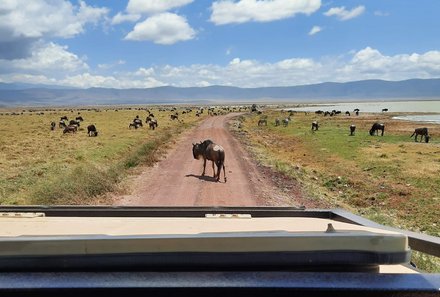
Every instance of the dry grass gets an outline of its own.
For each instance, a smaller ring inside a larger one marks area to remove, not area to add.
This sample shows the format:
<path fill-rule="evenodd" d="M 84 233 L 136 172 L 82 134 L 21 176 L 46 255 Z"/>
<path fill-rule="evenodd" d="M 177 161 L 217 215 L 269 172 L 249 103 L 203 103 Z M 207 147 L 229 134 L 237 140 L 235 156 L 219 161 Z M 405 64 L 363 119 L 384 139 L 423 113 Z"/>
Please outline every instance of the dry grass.
<path fill-rule="evenodd" d="M 75 134 L 63 134 L 58 125 L 60 117 L 66 115 L 71 119 L 78 116 L 78 111 L 53 110 L 44 112 L 44 115 L 37 115 L 37 112 L 25 112 L 19 115 L 4 115 L 15 111 L 2 111 L 3 115 L 0 115 L 0 182 L 0 204 L 89 204 L 95 196 L 112 189 L 127 169 L 147 161 L 144 157 L 156 153 L 155 149 L 163 147 L 163 143 L 201 119 L 195 116 L 195 112 L 179 116 L 180 121 L 171 121 L 169 116 L 172 112 L 159 112 L 158 108 L 149 108 L 158 121 L 159 127 L 154 131 L 145 126 L 138 129 L 128 129 L 128 125 L 137 114 L 144 122 L 147 115 L 146 110 L 108 109 L 101 108 L 101 112 L 81 110 L 81 115 L 84 119 L 80 130 Z M 86 126 L 94 123 L 99 131 L 98 137 L 88 137 Z M 50 130 L 50 121 L 54 121 L 58 124 L 54 132 Z"/>

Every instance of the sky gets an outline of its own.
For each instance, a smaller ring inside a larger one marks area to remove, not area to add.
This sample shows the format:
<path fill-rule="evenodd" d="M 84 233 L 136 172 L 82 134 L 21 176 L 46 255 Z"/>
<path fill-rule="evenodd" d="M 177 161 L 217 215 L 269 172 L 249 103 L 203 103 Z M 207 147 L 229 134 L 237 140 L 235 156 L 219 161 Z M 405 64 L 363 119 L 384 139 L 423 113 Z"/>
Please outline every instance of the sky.
<path fill-rule="evenodd" d="M 219 85 L 245 87 L 291 86 L 327 82 L 344 82 L 368 79 L 401 80 L 415 78 L 440 78 L 440 0 L 350 0 L 342 1 L 308 0 L 50 0 L 0 0 L 0 82 L 41 84 L 85 88 L 95 87 L 124 88 L 146 88 L 164 86 L 189 87 Z"/>

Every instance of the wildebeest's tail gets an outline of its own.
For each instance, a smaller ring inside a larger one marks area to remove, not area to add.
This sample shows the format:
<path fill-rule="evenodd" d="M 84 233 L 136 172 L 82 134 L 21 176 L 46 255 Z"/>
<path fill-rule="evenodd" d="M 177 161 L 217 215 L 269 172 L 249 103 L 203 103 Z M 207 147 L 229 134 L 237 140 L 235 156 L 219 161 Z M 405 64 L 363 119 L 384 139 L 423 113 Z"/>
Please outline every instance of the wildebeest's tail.
<path fill-rule="evenodd" d="M 415 134 L 416 132 L 415 132 L 409 137 L 412 138 Z"/>

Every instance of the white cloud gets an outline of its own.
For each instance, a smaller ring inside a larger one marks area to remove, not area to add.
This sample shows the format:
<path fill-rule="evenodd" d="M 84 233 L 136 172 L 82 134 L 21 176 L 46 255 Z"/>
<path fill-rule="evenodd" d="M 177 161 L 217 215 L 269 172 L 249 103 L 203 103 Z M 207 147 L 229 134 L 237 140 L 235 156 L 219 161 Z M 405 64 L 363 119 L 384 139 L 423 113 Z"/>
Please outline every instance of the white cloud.
<path fill-rule="evenodd" d="M 329 16 L 336 16 L 339 20 L 344 21 L 355 18 L 359 16 L 364 13 L 366 7 L 362 6 L 358 6 L 354 8 L 351 10 L 346 10 L 344 6 L 340 6 L 342 7 L 336 7 L 330 8 L 326 13 L 325 11 L 324 15 Z"/>
<path fill-rule="evenodd" d="M 313 26 L 311 30 L 310 30 L 308 34 L 310 35 L 314 35 L 322 31 L 322 28 L 319 26 Z"/>
<path fill-rule="evenodd" d="M 69 38 L 81 33 L 84 31 L 84 26 L 88 23 L 96 23 L 109 12 L 107 8 L 98 8 L 89 6 L 83 1 L 79 1 L 79 7 L 72 5 L 69 1 L 59 0 L 33 0 L 31 1 L 6 1 L 6 5 L 1 7 L 0 30 L 3 34 L 0 34 L 0 41 L 9 41 L 14 39 L 27 38 L 40 38 L 45 36 Z"/>
<path fill-rule="evenodd" d="M 117 77 L 112 75 L 108 76 L 98 75 L 94 75 L 87 72 L 82 74 L 73 76 L 68 76 L 64 79 L 63 79 L 58 82 L 63 85 L 81 88 L 99 87 L 114 88 L 150 88 L 155 87 L 164 86 L 165 84 L 157 80 L 153 77 L 148 76 L 140 78 L 135 76 L 134 74 L 129 74 L 125 73 Z"/>
<path fill-rule="evenodd" d="M 67 46 L 61 46 L 52 42 L 45 44 L 41 42 L 36 42 L 33 47 L 31 56 L 26 58 L 10 60 L 0 59 L 0 68 L 5 69 L 11 72 L 16 73 L 21 72 L 35 74 L 50 74 L 56 76 L 60 76 L 67 72 L 71 73 L 74 72 L 79 72 L 90 69 L 84 60 L 80 58 L 76 55 L 68 51 Z"/>
<path fill-rule="evenodd" d="M 352 59 L 346 65 L 342 66 L 339 70 L 342 75 L 356 76 L 362 79 L 378 78 L 392 80 L 400 80 L 414 78 L 432 78 L 440 76 L 440 51 L 430 51 L 423 54 L 419 54 L 415 53 L 411 54 L 400 54 L 392 56 L 386 56 L 376 49 L 367 47 L 359 51 L 354 54 Z"/>
<path fill-rule="evenodd" d="M 26 82 L 67 85 L 77 87 L 147 88 L 167 85 L 183 87 L 218 85 L 245 87 L 286 86 L 309 84 L 331 81 L 340 82 L 368 79 L 400 80 L 414 78 L 435 78 L 440 77 L 440 51 L 430 51 L 423 53 L 406 53 L 394 55 L 385 55 L 377 49 L 368 47 L 343 55 L 318 59 L 313 59 L 305 57 L 294 57 L 269 63 L 250 59 L 233 58 L 226 65 L 204 64 L 196 64 L 185 66 L 176 66 L 168 65 L 145 67 L 141 67 L 133 71 L 119 72 L 114 72 L 108 75 L 103 74 L 107 69 L 92 69 L 80 58 L 69 52 L 67 48 L 54 44 L 48 44 L 35 51 L 39 53 L 30 58 L 17 61 L 0 60 L 0 81 L 11 82 Z"/>
<path fill-rule="evenodd" d="M 116 61 L 111 63 L 103 64 L 98 64 L 98 68 L 101 69 L 110 69 L 116 67 L 120 65 L 123 65 L 127 62 L 124 60 L 118 60 Z"/>
<path fill-rule="evenodd" d="M 147 40 L 152 41 L 157 44 L 169 45 L 180 41 L 184 41 L 192 39 L 195 37 L 196 33 L 188 24 L 186 18 L 172 13 L 162 13 L 146 19 L 146 20 L 135 25 L 134 29 L 126 35 L 125 40 L 134 40 L 138 41 Z"/>
<path fill-rule="evenodd" d="M 120 12 L 119 12 L 113 18 L 112 17 L 111 24 L 115 25 L 118 24 L 125 22 L 134 22 L 138 21 L 141 17 L 141 15 L 139 14 L 124 14 Z"/>
<path fill-rule="evenodd" d="M 132 14 L 152 14 L 164 12 L 176 8 L 189 4 L 193 2 L 193 0 L 147 0 L 149 1 L 143 0 L 129 0 L 126 10 Z"/>
<path fill-rule="evenodd" d="M 0 6 L 0 58 L 9 59 L 18 59 L 28 57 L 31 53 L 31 49 L 35 43 L 42 39 L 46 39 L 55 37 L 64 38 L 70 38 L 75 36 L 84 32 L 87 24 L 97 24 L 100 20 L 105 18 L 109 10 L 106 8 L 89 6 L 83 1 L 79 1 L 79 6 L 72 5 L 70 1 L 60 0 L 7 1 L 3 0 Z"/>
<path fill-rule="evenodd" d="M 124 40 L 137 40 L 135 41 L 146 40 L 151 41 L 158 44 L 169 45 L 177 42 L 189 40 L 194 38 L 196 34 L 195 30 L 189 25 L 186 18 L 177 14 L 168 12 L 168 11 L 190 4 L 194 0 L 129 0 L 124 13 L 120 12 L 115 15 L 112 20 L 111 24 L 119 24 L 125 22 L 136 22 L 143 16 L 148 15 L 147 19 L 136 24 L 133 30 L 125 36 Z"/>
<path fill-rule="evenodd" d="M 215 1 L 211 6 L 212 14 L 209 20 L 217 25 L 222 25 L 234 23 L 243 23 L 252 21 L 261 22 L 268 22 L 288 18 L 300 13 L 310 15 L 319 9 L 321 5 L 321 0 L 298 0 L 294 1 L 290 0 L 241 0 L 237 2 L 230 0 L 223 0 L 219 1 Z"/>

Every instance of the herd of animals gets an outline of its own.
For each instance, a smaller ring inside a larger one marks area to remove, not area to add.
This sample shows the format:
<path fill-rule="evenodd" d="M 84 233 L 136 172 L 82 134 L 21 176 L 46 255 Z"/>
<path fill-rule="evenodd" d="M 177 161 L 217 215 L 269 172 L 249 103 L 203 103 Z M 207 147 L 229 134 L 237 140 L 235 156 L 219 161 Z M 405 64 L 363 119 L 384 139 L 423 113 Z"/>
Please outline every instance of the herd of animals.
<path fill-rule="evenodd" d="M 67 116 L 61 116 L 58 124 L 59 128 L 63 129 L 63 134 L 70 133 L 76 133 L 84 120 L 82 116 L 79 115 L 74 119 L 69 120 Z M 88 136 L 92 136 L 94 137 L 98 136 L 98 132 L 95 125 L 91 124 L 87 126 L 87 132 Z M 53 131 L 56 127 L 56 122 L 52 121 L 50 125 L 50 129 Z"/>
<path fill-rule="evenodd" d="M 205 176 L 206 162 L 207 160 L 212 162 L 213 174 L 216 181 L 220 180 L 221 169 L 223 169 L 224 175 L 224 180 L 226 183 L 225 162 L 225 152 L 222 146 L 208 139 L 194 144 L 192 149 L 194 158 L 199 160 L 202 156 L 204 161 L 202 176 Z M 70 133 L 76 133 L 84 120 L 79 111 L 77 116 L 73 119 L 69 120 L 67 116 L 61 116 L 57 126 L 63 129 L 63 134 Z M 255 112 L 260 115 L 263 113 L 254 105 L 250 107 L 231 108 L 227 107 L 220 108 L 216 110 L 213 108 L 206 108 L 208 115 L 214 116 L 234 112 L 248 111 Z M 422 128 L 416 128 L 414 132 L 410 137 L 414 137 L 416 143 L 420 135 L 420 143 L 424 139 L 427 144 L 430 140 L 430 136 L 428 132 L 428 128 L 424 127 Z M 385 127 L 384 123 L 375 122 L 369 131 L 370 136 L 379 135 L 384 136 Z M 145 122 L 153 131 L 158 127 L 158 123 L 153 113 L 149 110 L 145 109 L 148 113 Z M 160 107 L 159 112 L 172 112 L 169 116 L 172 121 L 179 121 L 179 113 L 175 107 L 161 109 Z M 283 119 L 275 118 L 275 126 L 282 126 L 287 127 L 294 113 L 291 111 L 289 116 Z M 143 126 L 143 120 L 137 115 L 128 126 L 129 129 L 137 129 Z M 343 112 L 335 110 L 329 111 L 317 110 L 314 114 L 333 117 Z M 98 130 L 94 124 L 87 125 L 87 136 L 94 137 L 98 136 Z M 317 120 L 314 120 L 311 125 L 311 130 L 314 132 L 319 130 L 319 124 Z M 258 121 L 258 126 L 267 125 L 267 116 L 262 116 Z M 352 124 L 349 127 L 350 136 L 355 136 L 356 125 Z M 198 108 L 195 114 L 198 118 L 204 112 L 205 108 Z M 181 115 L 192 112 L 192 109 L 188 108 L 180 112 Z M 57 125 L 53 120 L 50 125 L 50 130 L 55 130 Z M 360 111 L 359 109 L 354 109 L 353 113 L 358 116 Z M 350 116 L 350 112 L 346 110 L 345 115 Z M 388 111 L 388 109 L 382 109 L 382 113 Z M 38 115 L 44 115 L 44 112 L 39 112 Z M 214 164 L 217 168 L 216 172 Z"/>
<path fill-rule="evenodd" d="M 424 139 L 427 144 L 430 140 L 430 137 L 427 126 L 422 128 L 416 128 L 412 135 L 411 134 L 410 138 L 414 137 L 416 143 L 420 135 L 420 143 Z M 379 135 L 379 131 L 383 137 L 385 128 L 385 123 L 374 122 L 369 131 L 370 136 Z M 280 126 L 282 122 L 284 127 L 287 127 L 290 121 L 292 120 L 293 112 L 290 112 L 289 116 L 281 120 L 280 118 L 276 118 L 274 122 L 275 126 Z M 343 112 L 335 110 L 331 111 L 327 111 L 317 110 L 315 114 L 327 116 L 335 116 Z M 314 120 L 311 125 L 311 130 L 314 132 L 319 130 L 319 124 L 317 120 Z M 258 126 L 267 126 L 267 117 L 263 117 L 258 120 Z M 352 123 L 349 127 L 350 136 L 355 136 L 356 125 Z M 354 109 L 354 113 L 358 116 L 360 111 L 359 109 Z M 344 115 L 350 116 L 352 114 L 347 110 Z M 388 111 L 388 109 L 382 109 L 382 113 Z"/>
<path fill-rule="evenodd" d="M 61 117 L 58 123 L 59 128 L 63 129 L 63 134 L 71 133 L 75 133 L 80 130 L 81 124 L 84 120 L 79 111 L 75 119 L 70 119 L 65 115 Z M 208 115 L 214 116 L 221 115 L 231 112 L 239 112 L 248 110 L 250 108 L 241 106 L 239 107 L 198 107 L 195 113 L 195 116 L 200 117 L 206 109 Z M 137 129 L 144 126 L 144 123 L 148 125 L 151 130 L 155 130 L 158 126 L 158 122 L 153 113 L 147 108 L 138 108 L 137 110 L 145 109 L 148 114 L 146 117 L 145 122 L 137 115 L 128 125 L 128 129 Z M 187 108 L 178 111 L 176 107 L 169 107 L 165 108 L 159 108 L 157 112 L 171 112 L 169 120 L 183 122 L 183 121 L 179 119 L 179 115 L 189 114 L 194 110 L 191 108 Z M 89 137 L 94 137 L 98 136 L 98 131 L 94 123 L 87 126 L 87 133 Z M 56 129 L 57 124 L 54 120 L 50 124 L 50 128 L 52 131 Z M 21 115 L 15 112 L 12 114 L 5 114 L 8 115 Z M 44 112 L 38 112 L 37 115 L 44 115 Z M 56 110 L 47 110 L 51 112 Z M 131 110 L 133 108 L 125 108 Z M 118 111 L 118 108 L 113 111 Z M 99 110 L 94 110 L 98 112 Z"/>

